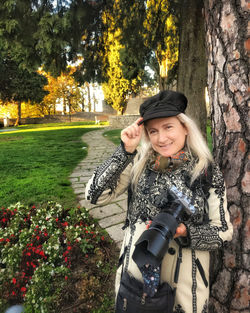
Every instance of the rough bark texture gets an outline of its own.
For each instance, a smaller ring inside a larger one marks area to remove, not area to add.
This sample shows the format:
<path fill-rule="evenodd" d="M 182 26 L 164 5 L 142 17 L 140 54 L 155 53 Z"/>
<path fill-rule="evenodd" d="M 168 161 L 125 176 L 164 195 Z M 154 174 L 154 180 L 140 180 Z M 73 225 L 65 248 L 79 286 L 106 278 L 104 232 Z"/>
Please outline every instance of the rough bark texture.
<path fill-rule="evenodd" d="M 249 281 L 250 259 L 249 255 L 250 241 L 250 200 L 250 182 L 249 141 L 250 137 L 249 126 L 248 88 L 249 84 L 248 77 L 249 72 L 248 63 L 250 41 L 247 27 L 249 12 L 249 3 L 245 0 L 205 0 L 205 16 L 208 63 L 208 90 L 210 99 L 213 134 L 214 158 L 219 164 L 223 172 L 227 188 L 228 206 L 234 228 L 233 240 L 224 250 L 212 254 L 211 275 L 211 291 L 210 312 L 226 313 L 249 312 Z"/>
<path fill-rule="evenodd" d="M 187 97 L 189 101 L 186 113 L 196 120 L 202 131 L 205 133 L 206 127 L 207 115 L 205 101 L 205 91 L 207 76 L 207 63 L 205 49 L 205 35 L 203 9 L 203 0 L 184 0 L 181 2 L 180 35 L 179 60 L 178 71 L 177 90 L 183 92 Z"/>

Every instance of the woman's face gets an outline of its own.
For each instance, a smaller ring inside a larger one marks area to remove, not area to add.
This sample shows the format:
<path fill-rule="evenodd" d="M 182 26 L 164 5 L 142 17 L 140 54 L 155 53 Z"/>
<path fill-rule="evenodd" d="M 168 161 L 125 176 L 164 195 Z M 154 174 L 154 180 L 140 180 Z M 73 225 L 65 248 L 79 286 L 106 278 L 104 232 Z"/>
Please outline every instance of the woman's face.
<path fill-rule="evenodd" d="M 186 128 L 179 120 L 175 115 L 174 117 L 160 118 L 154 119 L 147 121 L 146 125 L 146 129 L 151 143 L 154 150 L 164 157 L 169 157 L 174 155 L 178 152 L 184 147 L 187 133 L 188 133 Z"/>

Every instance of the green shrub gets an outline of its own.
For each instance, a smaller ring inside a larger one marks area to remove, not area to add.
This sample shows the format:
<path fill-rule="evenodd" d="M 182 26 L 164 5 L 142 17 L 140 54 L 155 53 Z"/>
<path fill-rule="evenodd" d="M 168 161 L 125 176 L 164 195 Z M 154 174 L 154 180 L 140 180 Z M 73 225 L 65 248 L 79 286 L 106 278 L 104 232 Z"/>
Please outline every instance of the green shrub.
<path fill-rule="evenodd" d="M 26 313 L 58 313 L 63 300 L 62 292 L 71 277 L 75 267 L 90 256 L 94 259 L 97 249 L 96 247 L 103 242 L 107 241 L 105 232 L 98 229 L 95 223 L 90 217 L 86 210 L 80 208 L 68 210 L 63 209 L 59 203 L 49 202 L 46 206 L 36 207 L 27 207 L 17 203 L 16 205 L 0 209 L 0 312 L 2 313 L 9 305 L 17 303 L 24 303 Z"/>

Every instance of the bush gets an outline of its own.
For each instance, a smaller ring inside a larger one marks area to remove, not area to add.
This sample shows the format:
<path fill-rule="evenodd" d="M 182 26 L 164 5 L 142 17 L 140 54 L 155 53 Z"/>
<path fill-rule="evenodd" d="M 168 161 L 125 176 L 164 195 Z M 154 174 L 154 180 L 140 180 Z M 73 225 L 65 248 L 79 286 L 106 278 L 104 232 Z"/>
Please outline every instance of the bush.
<path fill-rule="evenodd" d="M 101 268 L 101 275 L 107 276 L 112 270 L 113 263 L 106 260 L 105 249 L 110 243 L 105 232 L 98 229 L 94 221 L 90 217 L 86 210 L 81 208 L 66 210 L 58 203 L 50 202 L 40 207 L 26 207 L 19 203 L 8 208 L 0 208 L 0 312 L 3 313 L 8 306 L 17 303 L 24 303 L 25 313 L 45 313 L 62 312 L 61 308 L 73 303 L 78 302 L 70 312 L 77 312 L 77 307 L 82 312 L 89 312 L 97 309 L 106 297 L 99 280 L 104 279 L 99 277 L 86 277 L 90 265 Z M 84 300 L 83 294 L 86 298 L 86 291 L 91 283 L 93 288 L 101 288 L 100 294 L 89 294 L 86 300 L 79 303 L 79 299 Z M 74 287 L 77 281 L 78 287 Z M 104 312 L 108 312 L 107 307 Z"/>

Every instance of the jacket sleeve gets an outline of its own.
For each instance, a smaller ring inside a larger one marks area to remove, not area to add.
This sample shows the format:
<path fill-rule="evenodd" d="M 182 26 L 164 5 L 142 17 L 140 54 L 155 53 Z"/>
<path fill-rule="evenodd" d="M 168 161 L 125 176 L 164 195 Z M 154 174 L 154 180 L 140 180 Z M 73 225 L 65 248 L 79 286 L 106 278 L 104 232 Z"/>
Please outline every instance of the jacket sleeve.
<path fill-rule="evenodd" d="M 187 228 L 190 245 L 191 248 L 201 250 L 212 250 L 216 249 L 221 248 L 226 241 L 230 241 L 232 239 L 233 229 L 230 219 L 229 213 L 227 207 L 226 191 L 223 177 L 217 165 L 214 165 L 213 167 L 212 182 L 210 190 L 209 188 L 208 207 L 208 212 L 209 220 L 205 223 L 201 225 L 196 225 L 190 222 L 184 222 Z"/>
<path fill-rule="evenodd" d="M 124 148 L 123 142 L 122 142 L 115 151 L 114 154 L 95 170 L 94 173 L 88 182 L 85 191 L 85 198 L 93 204 L 105 205 L 126 191 L 130 182 L 130 174 L 133 160 L 136 154 L 137 153 L 127 153 Z"/>

